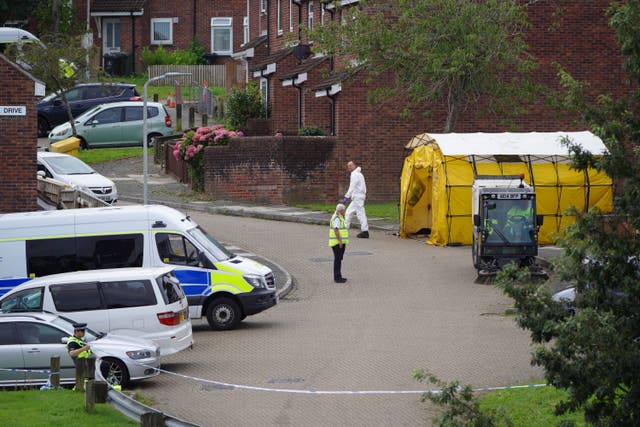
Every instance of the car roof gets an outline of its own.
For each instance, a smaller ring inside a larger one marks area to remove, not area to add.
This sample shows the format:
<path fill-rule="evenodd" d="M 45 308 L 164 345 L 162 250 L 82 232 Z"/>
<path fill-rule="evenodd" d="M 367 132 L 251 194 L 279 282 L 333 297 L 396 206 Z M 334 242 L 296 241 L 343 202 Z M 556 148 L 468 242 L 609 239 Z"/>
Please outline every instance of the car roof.
<path fill-rule="evenodd" d="M 83 87 L 102 86 L 116 86 L 129 87 L 133 87 L 137 86 L 135 84 L 119 82 L 95 82 L 91 83 L 83 83 L 75 85 L 74 87 Z"/>
<path fill-rule="evenodd" d="M 94 270 L 88 270 L 54 274 L 52 275 L 38 277 L 24 283 L 24 285 L 34 285 L 45 284 L 53 282 L 58 283 L 66 283 L 80 281 L 124 280 L 135 278 L 151 278 L 160 276 L 174 270 L 175 266 L 165 266 L 161 267 L 138 267 L 118 268 Z"/>
<path fill-rule="evenodd" d="M 8 43 L 15 42 L 21 40 L 32 40 L 39 41 L 37 37 L 36 37 L 28 31 L 13 27 L 0 27 L 0 43 Z"/>
<path fill-rule="evenodd" d="M 65 153 L 54 152 L 44 151 L 38 151 L 37 153 L 37 157 L 39 158 L 58 157 L 74 157 L 76 156 L 71 156 Z"/>
<path fill-rule="evenodd" d="M 96 107 L 109 108 L 127 106 L 143 106 L 143 100 L 137 101 L 126 101 L 110 102 L 97 105 Z M 153 102 L 147 101 L 147 107 L 157 107 L 159 108 L 163 106 L 163 104 L 159 102 Z M 94 110 L 91 109 L 86 112 Z M 87 112 L 83 113 L 84 114 Z"/>
<path fill-rule="evenodd" d="M 4 319 L 21 320 L 36 320 L 48 322 L 59 317 L 58 315 L 46 312 L 12 312 L 6 313 L 0 312 L 0 320 Z"/>

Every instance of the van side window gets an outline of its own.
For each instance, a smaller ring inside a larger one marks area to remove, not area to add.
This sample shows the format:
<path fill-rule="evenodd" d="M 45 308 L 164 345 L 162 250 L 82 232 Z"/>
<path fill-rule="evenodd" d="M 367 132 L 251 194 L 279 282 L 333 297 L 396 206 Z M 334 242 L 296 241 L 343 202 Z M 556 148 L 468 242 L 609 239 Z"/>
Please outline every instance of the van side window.
<path fill-rule="evenodd" d="M 125 235 L 93 236 L 80 237 L 76 239 L 78 257 L 77 262 L 80 267 L 79 270 L 87 270 L 111 268 L 138 267 L 142 267 L 143 255 L 143 234 L 127 234 Z"/>
<path fill-rule="evenodd" d="M 0 306 L 0 311 L 5 312 L 30 311 L 41 311 L 42 309 L 43 292 L 44 288 L 42 286 L 37 288 L 27 289 L 16 293 L 3 301 Z"/>
<path fill-rule="evenodd" d="M 49 287 L 56 310 L 60 312 L 86 311 L 103 309 L 97 282 L 90 282 L 88 283 L 77 283 L 53 285 Z"/>
<path fill-rule="evenodd" d="M 163 263 L 169 264 L 198 266 L 198 250 L 191 242 L 179 234 L 165 233 L 156 233 L 156 242 L 159 255 Z"/>
<path fill-rule="evenodd" d="M 137 307 L 141 306 L 156 305 L 157 301 L 153 290 L 152 283 L 147 280 L 132 280 L 128 281 L 100 282 L 105 299 L 107 309 L 118 308 Z"/>
<path fill-rule="evenodd" d="M 26 240 L 27 270 L 29 277 L 35 277 L 78 270 L 76 263 L 76 247 L 74 238 L 56 238 L 52 239 Z"/>

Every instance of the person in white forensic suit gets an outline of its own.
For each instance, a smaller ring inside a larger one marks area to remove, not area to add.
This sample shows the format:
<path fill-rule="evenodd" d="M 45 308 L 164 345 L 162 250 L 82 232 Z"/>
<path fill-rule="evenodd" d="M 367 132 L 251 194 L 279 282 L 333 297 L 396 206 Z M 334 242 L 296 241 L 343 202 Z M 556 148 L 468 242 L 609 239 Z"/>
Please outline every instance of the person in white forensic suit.
<path fill-rule="evenodd" d="M 362 238 L 369 238 L 368 223 L 365 211 L 364 205 L 366 197 L 366 186 L 365 179 L 361 171 L 361 167 L 357 167 L 353 161 L 348 161 L 347 168 L 350 172 L 350 185 L 343 199 L 343 203 L 345 203 L 350 199 L 351 201 L 346 209 L 345 218 L 346 228 L 349 229 L 353 215 L 355 214 L 360 224 L 361 232 L 355 237 Z"/>

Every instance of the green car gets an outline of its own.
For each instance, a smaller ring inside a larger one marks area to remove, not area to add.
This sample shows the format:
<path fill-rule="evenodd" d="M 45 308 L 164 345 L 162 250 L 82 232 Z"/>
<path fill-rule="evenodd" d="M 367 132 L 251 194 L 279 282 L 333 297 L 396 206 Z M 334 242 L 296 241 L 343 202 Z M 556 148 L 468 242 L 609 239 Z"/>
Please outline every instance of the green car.
<path fill-rule="evenodd" d="M 143 137 L 143 101 L 124 101 L 99 105 L 83 113 L 75 119 L 76 135 L 80 140 L 81 148 L 124 146 L 136 146 L 142 145 Z M 147 102 L 147 132 L 149 141 L 156 136 L 168 136 L 173 134 L 172 123 L 170 116 L 162 104 L 157 102 Z M 73 136 L 70 122 L 66 122 L 54 128 L 49 135 L 50 144 Z"/>

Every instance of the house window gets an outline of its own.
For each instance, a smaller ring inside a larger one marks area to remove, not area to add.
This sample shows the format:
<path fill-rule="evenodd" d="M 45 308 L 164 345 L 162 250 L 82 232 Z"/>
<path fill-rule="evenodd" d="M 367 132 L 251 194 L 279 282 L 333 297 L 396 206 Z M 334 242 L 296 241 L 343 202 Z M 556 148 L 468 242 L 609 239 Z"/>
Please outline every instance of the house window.
<path fill-rule="evenodd" d="M 283 32 L 283 21 L 282 0 L 277 0 L 277 32 L 280 36 Z"/>
<path fill-rule="evenodd" d="M 221 55 L 230 55 L 233 53 L 232 32 L 232 17 L 217 17 L 215 18 L 211 18 L 211 40 L 212 52 Z"/>
<path fill-rule="evenodd" d="M 289 32 L 293 32 L 294 30 L 294 25 L 293 6 L 293 0 L 290 0 L 289 3 Z"/>
<path fill-rule="evenodd" d="M 260 78 L 260 91 L 262 96 L 263 104 L 266 106 L 264 107 L 268 106 L 268 79 L 266 78 Z"/>
<path fill-rule="evenodd" d="M 243 19 L 243 44 L 245 44 L 249 42 L 249 19 L 246 15 Z"/>
<path fill-rule="evenodd" d="M 321 26 L 324 26 L 325 22 L 326 6 L 324 3 L 321 3 L 321 16 L 320 18 Z"/>
<path fill-rule="evenodd" d="M 261 13 L 266 13 L 266 6 L 267 0 L 260 0 L 260 9 Z"/>
<path fill-rule="evenodd" d="M 308 24 L 307 22 L 308 29 L 312 30 L 313 28 L 313 2 L 311 1 L 309 1 L 308 6 Z"/>
<path fill-rule="evenodd" d="M 172 18 L 157 18 L 151 20 L 151 44 L 173 44 L 172 36 L 173 36 L 172 32 L 173 22 Z"/>

